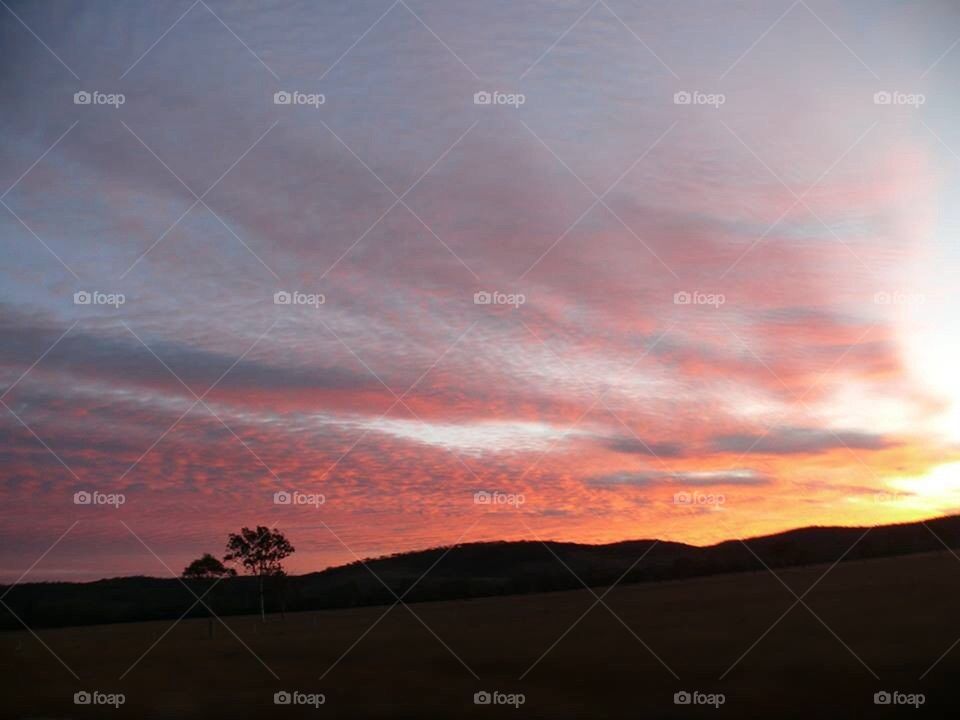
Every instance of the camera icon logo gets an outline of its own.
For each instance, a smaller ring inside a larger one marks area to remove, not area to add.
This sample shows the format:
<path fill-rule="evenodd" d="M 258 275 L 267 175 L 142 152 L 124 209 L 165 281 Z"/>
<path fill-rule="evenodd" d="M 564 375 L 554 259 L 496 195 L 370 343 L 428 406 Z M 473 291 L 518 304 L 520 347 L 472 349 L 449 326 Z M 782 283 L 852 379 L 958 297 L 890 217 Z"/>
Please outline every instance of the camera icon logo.
<path fill-rule="evenodd" d="M 292 502 L 292 496 L 290 492 L 284 491 L 275 492 L 273 498 L 274 504 L 281 505 L 290 505 Z"/>
<path fill-rule="evenodd" d="M 276 91 L 273 97 L 273 101 L 275 105 L 288 105 L 292 103 L 292 94 L 286 91 Z"/>
<path fill-rule="evenodd" d="M 474 494 L 474 500 L 475 504 L 482 505 L 488 505 L 492 503 L 492 496 L 490 492 L 484 491 L 479 491 Z"/>
<path fill-rule="evenodd" d="M 474 293 L 474 303 L 478 305 L 488 305 L 492 303 L 492 293 L 485 291 L 478 291 Z"/>
<path fill-rule="evenodd" d="M 79 691 L 74 693 L 73 700 L 75 705 L 89 705 L 92 701 L 92 697 L 90 693 L 86 691 Z"/>
<path fill-rule="evenodd" d="M 79 91 L 74 93 L 73 100 L 75 105 L 87 105 L 91 104 L 92 98 L 91 94 L 86 91 Z"/>
<path fill-rule="evenodd" d="M 74 304 L 81 305 L 87 305 L 91 304 L 92 300 L 92 294 L 86 291 L 79 291 L 74 293 L 73 298 Z"/>
<path fill-rule="evenodd" d="M 892 695 L 887 691 L 879 691 L 874 694 L 874 705 L 890 705 L 892 702 Z"/>
<path fill-rule="evenodd" d="M 92 500 L 92 496 L 90 492 L 86 491 L 79 491 L 73 494 L 73 500 L 74 504 L 79 505 L 87 505 L 91 504 Z"/>
<path fill-rule="evenodd" d="M 691 293 L 685 291 L 681 291 L 674 294 L 673 298 L 674 304 L 679 305 L 686 305 L 691 304 L 692 298 Z"/>
<path fill-rule="evenodd" d="M 892 94 L 887 91 L 879 91 L 874 94 L 873 98 L 875 105 L 888 105 L 892 104 Z"/>
<path fill-rule="evenodd" d="M 479 691 L 474 694 L 474 705 L 489 705 L 492 701 L 492 697 L 490 693 L 486 691 Z"/>
<path fill-rule="evenodd" d="M 674 104 L 679 105 L 688 105 L 692 103 L 692 96 L 690 92 L 686 91 L 679 91 L 674 94 Z"/>
<path fill-rule="evenodd" d="M 292 296 L 290 292 L 284 291 L 277 291 L 274 295 L 274 304 L 279 305 L 290 305 L 292 302 Z"/>
<path fill-rule="evenodd" d="M 290 693 L 286 691 L 279 691 L 274 694 L 274 705 L 288 705 L 292 703 L 292 697 Z"/>
<path fill-rule="evenodd" d="M 490 92 L 484 91 L 478 91 L 473 96 L 475 105 L 488 105 L 492 104 L 492 96 Z"/>
<path fill-rule="evenodd" d="M 679 705 L 688 705 L 692 703 L 692 695 L 687 691 L 679 691 L 674 694 L 674 704 Z"/>

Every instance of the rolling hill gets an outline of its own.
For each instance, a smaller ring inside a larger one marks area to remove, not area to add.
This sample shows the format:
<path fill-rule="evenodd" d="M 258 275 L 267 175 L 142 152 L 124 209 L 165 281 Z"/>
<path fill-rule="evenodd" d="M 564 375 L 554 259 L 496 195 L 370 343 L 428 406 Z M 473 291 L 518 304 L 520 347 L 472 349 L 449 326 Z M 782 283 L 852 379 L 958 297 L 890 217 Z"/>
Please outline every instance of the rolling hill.
<path fill-rule="evenodd" d="M 407 603 L 558 591 L 620 583 L 630 584 L 826 563 L 936 551 L 960 546 L 960 515 L 921 522 L 873 527 L 811 527 L 703 547 L 652 540 L 635 540 L 603 545 L 532 541 L 472 543 L 380 557 L 303 575 L 278 578 L 268 593 L 271 611 L 299 611 L 392 604 L 399 595 Z M 66 626 L 179 618 L 196 598 L 175 578 L 123 577 L 84 583 L 52 582 L 16 584 L 3 601 L 32 628 Z M 256 612 L 256 587 L 253 578 L 239 577 L 220 582 L 207 598 L 216 613 L 224 616 Z M 7 612 L 0 616 L 0 630 L 22 629 L 20 623 Z M 187 616 L 202 617 L 207 610 L 197 605 Z"/>

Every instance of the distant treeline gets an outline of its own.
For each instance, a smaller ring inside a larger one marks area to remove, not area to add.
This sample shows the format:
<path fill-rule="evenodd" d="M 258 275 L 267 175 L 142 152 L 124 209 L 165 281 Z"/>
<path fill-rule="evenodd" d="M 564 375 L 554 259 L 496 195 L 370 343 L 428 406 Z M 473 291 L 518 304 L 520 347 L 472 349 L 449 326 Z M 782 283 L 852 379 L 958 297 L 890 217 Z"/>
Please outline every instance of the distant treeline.
<path fill-rule="evenodd" d="M 622 584 L 655 581 L 792 566 L 937 551 L 960 546 L 960 515 L 930 521 L 873 528 L 857 543 L 865 528 L 807 528 L 741 541 L 735 540 L 701 548 L 678 543 L 638 540 L 598 546 L 569 543 L 511 542 L 476 543 L 382 557 L 304 575 L 267 578 L 267 612 L 296 611 L 392 604 L 400 595 L 406 603 L 575 589 L 584 585 L 605 586 L 624 576 Z M 127 577 L 84 583 L 53 582 L 16 585 L 3 600 L 30 628 L 95 624 L 179 618 L 197 600 L 177 578 Z M 241 576 L 221 579 L 203 599 L 218 616 L 259 613 L 257 577 Z M 8 612 L 0 611 L 0 630 L 22 629 L 22 625 Z M 201 596 L 211 583 L 186 581 L 196 594 Z M 187 617 L 207 617 L 207 609 L 198 603 Z"/>

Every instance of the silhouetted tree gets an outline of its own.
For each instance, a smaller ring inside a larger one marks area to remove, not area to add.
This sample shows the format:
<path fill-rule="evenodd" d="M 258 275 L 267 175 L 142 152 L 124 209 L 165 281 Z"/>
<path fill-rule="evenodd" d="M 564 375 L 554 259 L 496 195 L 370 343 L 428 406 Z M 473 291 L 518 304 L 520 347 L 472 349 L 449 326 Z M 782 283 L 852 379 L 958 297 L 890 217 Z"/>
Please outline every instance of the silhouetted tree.
<path fill-rule="evenodd" d="M 295 548 L 280 531 L 257 525 L 257 529 L 242 528 L 240 533 L 233 533 L 229 536 L 224 560 L 228 562 L 239 562 L 248 573 L 257 577 L 261 615 L 261 619 L 265 622 L 264 587 L 265 578 L 283 574 L 282 560 L 294 552 Z"/>
<path fill-rule="evenodd" d="M 184 579 L 195 580 L 216 580 L 236 576 L 236 571 L 232 568 L 228 568 L 219 560 L 210 554 L 206 552 L 204 555 L 190 563 L 183 571 L 182 576 Z"/>
<path fill-rule="evenodd" d="M 236 576 L 236 571 L 223 565 L 223 563 L 209 553 L 205 553 L 204 555 L 190 563 L 183 571 L 182 576 L 185 581 L 200 585 L 202 592 L 199 597 L 211 593 L 213 586 L 223 579 Z M 208 606 L 208 636 L 213 637 L 213 613 Z"/>

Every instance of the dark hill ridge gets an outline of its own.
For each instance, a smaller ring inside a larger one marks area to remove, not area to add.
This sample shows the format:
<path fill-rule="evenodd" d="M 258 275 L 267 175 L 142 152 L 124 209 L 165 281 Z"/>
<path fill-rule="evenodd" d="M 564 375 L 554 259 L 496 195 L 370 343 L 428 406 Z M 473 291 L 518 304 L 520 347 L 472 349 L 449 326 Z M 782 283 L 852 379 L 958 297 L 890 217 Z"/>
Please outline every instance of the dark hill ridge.
<path fill-rule="evenodd" d="M 275 580 L 269 594 L 274 610 L 310 610 L 394 603 L 395 593 L 410 602 L 541 592 L 582 588 L 581 580 L 589 586 L 605 586 L 623 577 L 621 583 L 635 583 L 774 568 L 939 551 L 960 546 L 960 515 L 927 521 L 874 527 L 811 527 L 702 547 L 650 540 L 625 541 L 604 545 L 533 541 L 472 543 L 381 557 L 298 576 Z M 178 618 L 196 600 L 178 580 L 147 577 L 126 577 L 83 583 L 54 582 L 17 584 L 3 600 L 31 628 Z M 222 581 L 207 598 L 214 611 L 223 616 L 256 612 L 255 580 L 246 576 Z M 20 629 L 20 623 L 7 612 L 0 615 L 0 629 Z M 202 616 L 206 611 L 199 605 L 189 615 Z"/>

